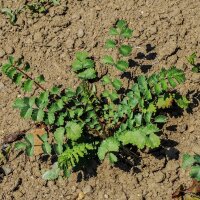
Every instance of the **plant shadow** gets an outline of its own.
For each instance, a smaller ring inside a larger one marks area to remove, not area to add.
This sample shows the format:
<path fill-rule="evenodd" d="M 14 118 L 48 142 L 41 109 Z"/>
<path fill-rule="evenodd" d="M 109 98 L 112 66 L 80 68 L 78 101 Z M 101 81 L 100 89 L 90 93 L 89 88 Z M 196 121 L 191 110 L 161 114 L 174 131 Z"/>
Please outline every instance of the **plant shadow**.
<path fill-rule="evenodd" d="M 129 65 L 129 68 L 134 69 L 139 67 L 140 68 L 142 73 L 148 73 L 150 69 L 151 69 L 153 65 L 151 64 L 144 64 L 145 61 L 151 61 L 156 59 L 157 55 L 157 54 L 154 50 L 155 48 L 156 47 L 151 44 L 147 44 L 145 50 L 137 53 L 137 54 L 134 60 L 133 59 L 129 59 L 128 61 Z M 132 73 L 130 72 L 124 72 L 121 76 L 121 78 L 126 78 L 130 80 L 134 80 L 134 77 Z M 139 63 L 143 62 L 142 63 L 142 64 Z"/>

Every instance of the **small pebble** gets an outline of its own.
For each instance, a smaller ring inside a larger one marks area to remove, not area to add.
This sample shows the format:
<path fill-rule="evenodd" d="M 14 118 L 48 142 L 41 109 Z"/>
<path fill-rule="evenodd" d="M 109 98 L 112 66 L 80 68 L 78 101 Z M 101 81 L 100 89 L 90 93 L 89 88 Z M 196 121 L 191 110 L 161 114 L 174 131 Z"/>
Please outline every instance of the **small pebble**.
<path fill-rule="evenodd" d="M 0 91 L 4 91 L 2 90 L 6 87 L 5 86 L 1 81 L 0 84 Z"/>
<path fill-rule="evenodd" d="M 188 132 L 190 133 L 194 131 L 195 130 L 193 125 L 189 125 Z"/>
<path fill-rule="evenodd" d="M 92 191 L 92 187 L 89 185 L 85 186 L 83 189 L 83 193 L 86 194 L 93 192 Z"/>
<path fill-rule="evenodd" d="M 10 167 L 6 165 L 4 165 L 0 168 L 2 169 L 4 174 L 7 175 L 9 175 L 12 171 Z"/>
<path fill-rule="evenodd" d="M 5 51 L 1 49 L 0 50 L 0 58 L 1 58 L 5 55 Z"/>
<path fill-rule="evenodd" d="M 162 172 L 160 171 L 154 174 L 155 178 L 155 182 L 158 183 L 159 183 L 163 182 L 165 178 L 165 174 Z"/>
<path fill-rule="evenodd" d="M 80 192 L 78 195 L 78 196 L 77 200 L 82 200 L 85 196 L 83 192 Z"/>
<path fill-rule="evenodd" d="M 70 39 L 68 39 L 65 44 L 68 49 L 72 49 L 74 45 L 74 40 Z"/>
<path fill-rule="evenodd" d="M 5 51 L 7 54 L 11 54 L 14 53 L 14 48 L 8 45 L 6 46 L 5 47 Z"/>
<path fill-rule="evenodd" d="M 83 29 L 79 29 L 77 35 L 80 39 L 81 38 L 84 36 L 84 32 Z"/>

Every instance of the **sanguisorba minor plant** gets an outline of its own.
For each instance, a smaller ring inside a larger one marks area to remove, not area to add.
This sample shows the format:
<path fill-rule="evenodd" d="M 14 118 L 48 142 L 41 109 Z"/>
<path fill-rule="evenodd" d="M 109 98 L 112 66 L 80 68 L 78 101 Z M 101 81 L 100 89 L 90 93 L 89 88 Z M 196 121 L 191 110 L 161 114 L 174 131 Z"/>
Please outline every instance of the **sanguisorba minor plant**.
<path fill-rule="evenodd" d="M 61 0 L 38 0 L 34 2 L 26 2 L 23 6 L 18 9 L 13 10 L 15 9 L 5 8 L 0 8 L 0 12 L 6 15 L 12 25 L 14 25 L 16 23 L 18 15 L 22 12 L 28 9 L 29 10 L 33 13 L 43 13 L 47 12 L 49 7 L 53 5 L 59 5 L 60 1 Z"/>
<path fill-rule="evenodd" d="M 26 119 L 30 119 L 45 124 L 49 132 L 39 137 L 42 142 L 42 148 L 45 154 L 51 157 L 56 155 L 57 159 L 52 168 L 43 175 L 44 179 L 49 180 L 56 179 L 62 171 L 66 177 L 71 173 L 76 165 L 80 163 L 80 159 L 96 154 L 101 162 L 107 157 L 112 164 L 118 161 L 118 153 L 123 149 L 125 145 L 133 145 L 139 149 L 160 147 L 160 137 L 156 134 L 160 131 L 156 124 L 160 123 L 166 123 L 167 117 L 163 115 L 159 115 L 159 110 L 171 107 L 173 102 L 183 109 L 187 107 L 189 102 L 186 97 L 178 95 L 173 92 L 175 87 L 185 82 L 185 76 L 183 71 L 174 67 L 167 69 L 162 69 L 158 72 L 150 76 L 140 75 L 131 85 L 127 90 L 121 90 L 123 83 L 120 79 L 115 78 L 109 73 L 99 80 L 104 85 L 104 90 L 100 95 L 96 90 L 96 86 L 98 78 L 98 74 L 95 68 L 95 63 L 89 56 L 88 52 L 76 52 L 75 59 L 72 65 L 72 69 L 81 81 L 80 85 L 75 89 L 67 88 L 63 90 L 56 86 L 48 90 L 42 87 L 41 84 L 45 79 L 41 75 L 35 79 L 28 75 L 30 66 L 21 59 L 15 61 L 11 55 L 7 63 L 2 65 L 2 72 L 10 78 L 26 92 L 31 92 L 34 87 L 41 89 L 41 93 L 36 96 L 32 95 L 15 99 L 14 108 L 20 109 L 20 116 Z M 106 40 L 105 48 L 112 49 L 118 53 L 117 60 L 114 60 L 112 56 L 106 54 L 102 59 L 102 63 L 108 68 L 114 67 L 122 73 L 128 69 L 129 65 L 128 59 L 132 51 L 132 47 L 124 41 L 132 37 L 132 31 L 124 20 L 119 20 L 109 31 L 110 39 Z M 34 155 L 34 142 L 33 135 L 27 134 L 24 141 L 15 143 L 15 149 L 24 149 L 28 156 Z M 53 133 L 53 140 L 50 134 Z"/>

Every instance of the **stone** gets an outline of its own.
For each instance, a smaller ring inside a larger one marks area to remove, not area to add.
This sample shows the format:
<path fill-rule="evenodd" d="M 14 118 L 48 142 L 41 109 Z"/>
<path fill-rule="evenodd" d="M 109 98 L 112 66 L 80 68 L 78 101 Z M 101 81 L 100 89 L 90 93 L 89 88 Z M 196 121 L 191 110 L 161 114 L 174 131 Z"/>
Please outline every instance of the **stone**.
<path fill-rule="evenodd" d="M 189 133 L 193 132 L 195 129 L 193 125 L 189 125 L 188 130 Z"/>
<path fill-rule="evenodd" d="M 154 174 L 155 178 L 154 179 L 156 183 L 160 183 L 164 181 L 166 176 L 165 175 L 163 172 L 160 171 Z"/>
<path fill-rule="evenodd" d="M 8 45 L 7 46 L 6 44 L 5 49 L 6 54 L 10 54 L 14 53 L 14 48 L 12 46 Z"/>
<path fill-rule="evenodd" d="M 83 189 L 83 193 L 86 194 L 93 192 L 92 191 L 92 187 L 89 185 L 85 186 Z"/>
<path fill-rule="evenodd" d="M 42 42 L 43 40 L 43 38 L 42 33 L 38 32 L 34 34 L 34 41 L 37 42 Z"/>
<path fill-rule="evenodd" d="M 80 39 L 81 38 L 84 36 L 84 30 L 83 29 L 79 29 L 77 35 Z"/>
<path fill-rule="evenodd" d="M 78 196 L 77 200 L 81 200 L 84 199 L 85 196 L 83 192 L 80 192 L 78 195 Z"/>
<path fill-rule="evenodd" d="M 72 39 L 68 39 L 65 43 L 65 44 L 68 49 L 72 49 L 74 45 L 74 40 Z"/>
<path fill-rule="evenodd" d="M 5 87 L 5 86 L 1 81 L 0 83 L 0 91 L 3 91 Z"/>
<path fill-rule="evenodd" d="M 0 49 L 0 58 L 4 57 L 5 55 L 6 54 L 4 50 Z"/>

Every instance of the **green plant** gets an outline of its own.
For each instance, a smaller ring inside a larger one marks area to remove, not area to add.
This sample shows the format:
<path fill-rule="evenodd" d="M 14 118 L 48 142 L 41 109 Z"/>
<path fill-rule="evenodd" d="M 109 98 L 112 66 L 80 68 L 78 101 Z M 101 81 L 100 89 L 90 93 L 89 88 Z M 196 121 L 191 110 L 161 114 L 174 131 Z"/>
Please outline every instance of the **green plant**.
<path fill-rule="evenodd" d="M 197 154 L 193 155 L 185 154 L 183 155 L 182 168 L 185 169 L 190 168 L 190 176 L 191 178 L 197 180 L 195 181 L 200 181 L 200 155 Z"/>
<path fill-rule="evenodd" d="M 27 134 L 25 137 L 25 141 L 23 142 L 19 142 L 15 144 L 15 148 L 16 150 L 23 149 L 25 150 L 27 156 L 33 156 L 34 154 L 34 138 L 32 134 Z"/>
<path fill-rule="evenodd" d="M 187 60 L 192 67 L 192 71 L 196 73 L 200 72 L 200 66 L 194 63 L 196 63 L 196 57 L 197 59 L 196 53 L 192 53 L 191 55 L 187 57 Z"/>
<path fill-rule="evenodd" d="M 17 18 L 18 10 L 14 10 L 7 8 L 3 8 L 1 10 L 0 9 L 1 13 L 5 14 L 9 20 L 12 25 L 16 23 Z"/>
<path fill-rule="evenodd" d="M 133 82 L 129 88 L 122 90 L 123 86 L 123 82 L 119 79 L 113 77 L 108 73 L 97 83 L 98 74 L 95 68 L 95 63 L 86 52 L 77 52 L 75 60 L 72 64 L 72 69 L 82 81 L 75 90 L 70 88 L 64 89 L 55 86 L 48 90 L 41 85 L 44 80 L 43 76 L 33 79 L 28 73 L 30 66 L 21 59 L 14 61 L 13 57 L 9 58 L 8 63 L 2 65 L 2 72 L 12 79 L 13 82 L 21 86 L 25 92 L 32 92 L 34 88 L 39 88 L 41 91 L 39 95 L 35 95 L 31 94 L 30 97 L 17 98 L 13 106 L 19 109 L 21 117 L 29 119 L 45 124 L 50 133 L 54 133 L 53 138 L 46 134 L 38 138 L 43 142 L 42 147 L 44 154 L 51 156 L 57 156 L 57 161 L 53 168 L 45 173 L 43 178 L 50 180 L 58 177 L 62 170 L 65 176 L 69 176 L 70 173 L 76 165 L 81 163 L 81 160 L 92 155 L 97 155 L 101 161 L 108 157 L 112 164 L 118 161 L 118 152 L 123 150 L 124 146 L 130 144 L 140 149 L 149 148 L 157 148 L 160 144 L 160 137 L 156 134 L 160 131 L 156 124 L 160 123 L 166 123 L 167 117 L 160 114 L 159 110 L 170 108 L 174 102 L 181 108 L 187 108 L 189 101 L 183 96 L 178 95 L 173 92 L 174 88 L 185 81 L 185 76 L 183 71 L 174 67 L 167 69 L 162 69 L 161 71 L 150 76 L 141 75 Z M 117 39 L 107 40 L 105 48 L 109 48 L 116 49 L 118 53 L 118 60 L 114 61 L 113 57 L 108 55 L 103 57 L 103 63 L 108 69 L 113 67 L 121 72 L 125 72 L 129 65 L 127 56 L 131 55 L 132 46 L 122 43 L 132 36 L 132 31 L 124 20 L 119 20 L 114 27 L 110 29 L 109 34 Z M 103 84 L 104 89 L 102 93 L 98 93 L 97 89 L 97 84 Z M 26 145 L 22 145 L 24 149 Z"/>
<path fill-rule="evenodd" d="M 15 10 L 13 10 L 9 8 L 4 8 L 0 9 L 0 12 L 6 15 L 12 25 L 14 25 L 15 24 L 17 20 L 17 16 L 23 11 L 27 10 L 27 9 L 31 11 L 33 13 L 43 13 L 47 12 L 50 6 L 53 5 L 59 5 L 60 1 L 61 0 L 38 0 L 35 2 L 31 3 L 27 3 L 20 8 Z"/>

